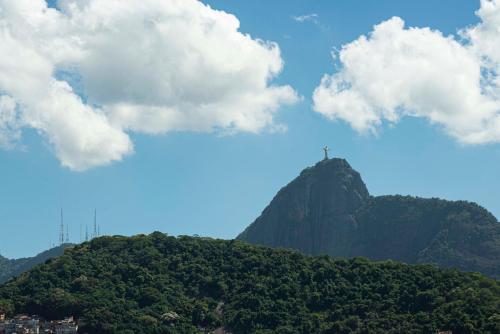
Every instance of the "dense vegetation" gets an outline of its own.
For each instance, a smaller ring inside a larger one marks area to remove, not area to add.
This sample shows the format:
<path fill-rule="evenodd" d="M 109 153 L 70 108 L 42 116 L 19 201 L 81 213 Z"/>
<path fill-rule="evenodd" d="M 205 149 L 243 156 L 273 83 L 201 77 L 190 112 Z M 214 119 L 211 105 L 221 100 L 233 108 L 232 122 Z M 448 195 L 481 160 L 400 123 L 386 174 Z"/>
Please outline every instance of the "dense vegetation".
<path fill-rule="evenodd" d="M 49 259 L 55 257 L 62 255 L 65 249 L 72 246 L 72 244 L 64 244 L 62 245 L 43 252 L 33 257 L 24 258 L 16 259 L 8 259 L 0 255 L 0 284 L 5 282 L 11 278 L 18 276 L 22 273 L 41 263 L 43 263 Z"/>
<path fill-rule="evenodd" d="M 80 319 L 81 332 L 101 333 L 197 333 L 223 327 L 235 334 L 244 333 L 433 333 L 439 330 L 451 330 L 455 333 L 500 333 L 500 283 L 477 274 L 466 274 L 453 270 L 442 270 L 429 265 L 406 265 L 390 261 L 374 263 L 364 259 L 336 260 L 326 256 L 310 257 L 292 251 L 255 246 L 240 242 L 187 237 L 173 238 L 157 232 L 149 236 L 99 238 L 67 250 L 64 255 L 39 266 L 0 287 L 0 306 L 10 313 L 26 312 L 53 318 L 74 315 Z"/>
<path fill-rule="evenodd" d="M 382 196 L 372 198 L 356 212 L 357 232 L 353 239 L 353 247 L 351 256 L 362 256 L 377 260 L 388 258 L 409 263 L 433 263 L 441 267 L 451 267 L 466 271 L 477 271 L 494 278 L 500 278 L 500 224 L 492 214 L 477 204 L 463 201 L 449 201 L 438 199 L 426 199 L 407 196 Z"/>
<path fill-rule="evenodd" d="M 376 260 L 393 260 L 409 263 L 432 263 L 444 268 L 454 268 L 464 271 L 479 272 L 493 278 L 500 278 L 500 224 L 490 212 L 474 203 L 463 201 L 450 201 L 433 198 L 427 199 L 409 196 L 371 196 L 360 176 L 344 159 L 331 159 L 320 162 L 314 166 L 306 169 L 294 180 L 280 191 L 257 220 L 238 236 L 240 240 L 262 245 L 295 249 L 310 255 L 326 254 L 341 258 L 364 257 Z"/>

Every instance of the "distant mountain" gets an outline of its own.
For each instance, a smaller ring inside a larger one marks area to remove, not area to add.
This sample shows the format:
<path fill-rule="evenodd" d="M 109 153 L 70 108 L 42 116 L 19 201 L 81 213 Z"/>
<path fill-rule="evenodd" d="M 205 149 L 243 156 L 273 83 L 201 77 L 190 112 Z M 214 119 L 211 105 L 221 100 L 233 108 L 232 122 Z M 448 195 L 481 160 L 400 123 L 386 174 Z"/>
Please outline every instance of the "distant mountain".
<path fill-rule="evenodd" d="M 313 167 L 307 168 L 294 180 L 280 191 L 259 217 L 237 239 L 266 246 L 292 248 L 311 255 L 326 254 L 336 257 L 352 257 L 361 256 L 376 260 L 391 259 L 409 263 L 433 263 L 441 267 L 453 267 L 465 271 L 476 271 L 495 278 L 500 278 L 500 224 L 494 216 L 485 209 L 474 203 L 459 201 L 455 202 L 437 199 L 425 199 L 406 196 L 391 196 L 371 197 L 359 174 L 344 159 L 331 159 L 319 162 Z"/>
<path fill-rule="evenodd" d="M 63 254 L 65 249 L 74 246 L 71 244 L 64 244 L 62 245 L 43 252 L 33 257 L 28 258 L 14 259 L 10 260 L 0 255 L 0 284 L 4 283 L 10 279 L 10 278 L 19 276 L 22 273 L 29 270 L 33 267 L 39 264 L 43 263 L 49 259 L 59 256 Z"/>
<path fill-rule="evenodd" d="M 456 270 L 447 270 L 428 265 L 407 265 L 392 261 L 374 263 L 366 259 L 336 260 L 326 256 L 316 257 L 306 256 L 294 251 L 255 246 L 243 242 L 187 237 L 172 238 L 157 232 L 147 236 L 98 238 L 68 250 L 63 255 L 38 266 L 0 287 L 0 306 L 10 315 L 18 313 L 38 314 L 49 319 L 58 319 L 72 315 L 76 316 L 82 333 L 96 334 L 219 333 L 247 334 L 392 333 L 435 333 L 446 330 L 455 333 L 484 333 L 497 334 L 500 330 L 500 282 L 475 274 L 462 273 Z"/>

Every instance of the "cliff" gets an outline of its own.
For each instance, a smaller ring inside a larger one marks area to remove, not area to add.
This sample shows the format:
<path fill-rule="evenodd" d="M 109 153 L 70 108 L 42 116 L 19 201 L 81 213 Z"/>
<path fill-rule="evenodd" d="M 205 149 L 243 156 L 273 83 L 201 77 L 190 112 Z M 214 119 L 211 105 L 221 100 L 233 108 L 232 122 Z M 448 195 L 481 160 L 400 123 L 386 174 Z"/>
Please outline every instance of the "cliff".
<path fill-rule="evenodd" d="M 294 180 L 280 191 L 253 224 L 236 238 L 252 243 L 276 247 L 292 248 L 311 255 L 326 254 L 336 257 L 352 257 L 361 256 L 377 260 L 391 259 L 408 263 L 433 263 L 442 267 L 453 267 L 465 271 L 477 271 L 496 278 L 500 278 L 500 224 L 494 216 L 485 209 L 473 203 L 462 201 L 449 201 L 437 199 L 425 199 L 407 196 L 389 196 L 371 197 L 361 177 L 344 159 L 332 159 L 319 162 L 314 166 L 306 169 Z"/>

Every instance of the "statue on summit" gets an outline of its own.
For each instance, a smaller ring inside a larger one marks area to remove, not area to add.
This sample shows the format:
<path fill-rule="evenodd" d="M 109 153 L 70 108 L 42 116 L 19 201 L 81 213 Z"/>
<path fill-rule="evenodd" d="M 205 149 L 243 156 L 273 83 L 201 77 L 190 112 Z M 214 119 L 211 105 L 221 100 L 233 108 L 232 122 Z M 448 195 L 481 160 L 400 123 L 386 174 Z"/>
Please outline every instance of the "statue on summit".
<path fill-rule="evenodd" d="M 324 160 L 328 160 L 329 159 L 328 156 L 328 151 L 330 150 L 328 146 L 326 146 L 323 148 L 324 152 L 325 155 Z"/>

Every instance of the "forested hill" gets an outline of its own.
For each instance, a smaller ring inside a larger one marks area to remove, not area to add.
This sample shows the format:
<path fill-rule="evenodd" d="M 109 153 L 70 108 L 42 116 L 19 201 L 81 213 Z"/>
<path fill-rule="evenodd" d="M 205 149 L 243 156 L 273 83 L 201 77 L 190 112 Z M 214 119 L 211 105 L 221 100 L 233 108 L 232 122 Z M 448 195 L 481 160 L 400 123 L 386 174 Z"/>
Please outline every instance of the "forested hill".
<path fill-rule="evenodd" d="M 309 257 L 293 251 L 256 246 L 237 241 L 228 241 L 186 237 L 173 238 L 157 232 L 149 236 L 121 237 L 102 237 L 67 250 L 63 255 L 37 267 L 0 287 L 0 306 L 10 314 L 23 312 L 41 315 L 50 319 L 73 315 L 79 318 L 82 333 L 199 333 L 223 327 L 234 334 L 247 333 L 434 333 L 440 330 L 451 330 L 455 333 L 500 333 L 500 283 L 477 274 L 466 274 L 453 270 L 438 269 L 429 265 L 407 265 L 390 261 L 374 262 L 359 258 L 348 260 L 335 260 L 327 256 Z"/>
<path fill-rule="evenodd" d="M 360 174 L 343 159 L 329 159 L 305 169 L 297 178 L 281 189 L 261 215 L 237 239 L 266 246 L 292 248 L 311 255 L 326 254 L 336 257 L 349 258 L 359 256 L 376 260 L 389 259 L 410 263 L 433 263 L 441 267 L 451 267 L 466 271 L 477 271 L 494 278 L 500 278 L 500 224 L 492 214 L 477 204 L 463 201 L 449 201 L 438 199 L 426 199 L 408 196 L 370 196 Z"/>
<path fill-rule="evenodd" d="M 8 259 L 4 257 L 0 256 L 0 284 L 5 282 L 11 278 L 15 277 L 37 265 L 44 262 L 49 259 L 55 257 L 62 255 L 65 249 L 74 245 L 70 244 L 63 244 L 63 245 L 55 247 L 49 250 L 43 252 L 33 257 L 24 258 L 16 259 Z"/>

